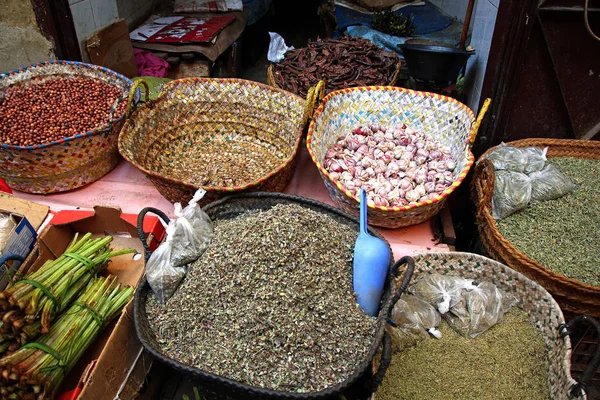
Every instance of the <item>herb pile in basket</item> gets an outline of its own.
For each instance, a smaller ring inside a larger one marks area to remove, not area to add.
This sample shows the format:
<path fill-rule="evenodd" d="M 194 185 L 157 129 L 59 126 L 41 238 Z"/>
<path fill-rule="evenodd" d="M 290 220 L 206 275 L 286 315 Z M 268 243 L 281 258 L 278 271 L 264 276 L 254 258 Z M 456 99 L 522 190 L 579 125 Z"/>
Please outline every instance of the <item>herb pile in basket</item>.
<path fill-rule="evenodd" d="M 524 311 L 516 308 L 508 312 L 500 323 L 474 339 L 462 336 L 452 329 L 444 319 L 440 327 L 442 335 L 440 340 L 431 338 L 419 342 L 416 346 L 395 354 L 381 386 L 374 397 L 378 400 L 407 399 L 415 400 L 446 399 L 475 399 L 479 400 L 508 399 L 528 399 L 537 400 L 548 399 L 548 390 L 545 348 L 544 340 Z"/>
<path fill-rule="evenodd" d="M 310 41 L 306 47 L 287 52 L 281 62 L 273 64 L 273 73 L 276 85 L 281 88 L 306 98 L 308 90 L 322 80 L 326 81 L 326 92 L 350 87 L 378 85 L 389 85 L 394 78 L 399 60 L 397 55 L 381 49 L 366 39 L 346 37 L 341 39 L 318 39 L 314 41 Z"/>
<path fill-rule="evenodd" d="M 367 355 L 375 335 L 375 319 L 368 317 L 357 304 L 352 290 L 352 258 L 357 232 L 327 215 L 296 205 L 277 205 L 267 211 L 246 213 L 230 220 L 215 220 L 213 241 L 200 259 L 190 266 L 184 282 L 163 307 L 151 294 L 146 309 L 150 324 L 163 354 L 182 363 L 253 386 L 292 392 L 305 392 L 322 390 L 347 379 Z"/>
<path fill-rule="evenodd" d="M 561 157 L 549 161 L 576 183 L 575 189 L 570 193 L 558 199 L 530 204 L 526 209 L 511 215 L 497 222 L 499 230 L 505 238 L 526 255 L 554 272 L 593 286 L 600 286 L 600 272 L 597 267 L 600 256 L 600 167 L 600 161 L 575 158 Z"/>

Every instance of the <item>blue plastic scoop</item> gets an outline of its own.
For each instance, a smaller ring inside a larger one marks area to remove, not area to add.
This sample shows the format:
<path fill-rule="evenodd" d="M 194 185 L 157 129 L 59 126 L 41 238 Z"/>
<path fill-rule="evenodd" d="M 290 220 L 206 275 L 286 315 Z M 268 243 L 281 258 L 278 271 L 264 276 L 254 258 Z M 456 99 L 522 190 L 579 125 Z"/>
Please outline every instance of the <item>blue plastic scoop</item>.
<path fill-rule="evenodd" d="M 382 240 L 369 234 L 367 222 L 367 202 L 365 189 L 361 189 L 360 194 L 360 232 L 355 244 L 354 252 L 353 273 L 353 286 L 354 292 L 358 295 L 357 302 L 366 313 L 372 316 L 378 315 L 380 301 L 389 267 L 390 257 L 390 250 L 386 243 Z"/>

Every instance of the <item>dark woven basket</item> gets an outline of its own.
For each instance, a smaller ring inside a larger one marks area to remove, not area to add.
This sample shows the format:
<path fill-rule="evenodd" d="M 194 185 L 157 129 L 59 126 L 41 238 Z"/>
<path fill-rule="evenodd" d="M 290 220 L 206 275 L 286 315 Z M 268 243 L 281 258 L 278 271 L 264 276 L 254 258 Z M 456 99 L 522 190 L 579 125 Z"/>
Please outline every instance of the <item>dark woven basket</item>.
<path fill-rule="evenodd" d="M 398 274 L 397 268 L 401 262 L 392 265 L 382 300 L 380 312 L 377 319 L 377 327 L 374 340 L 365 359 L 357 366 L 353 374 L 341 383 L 318 392 L 298 393 L 269 390 L 251 386 L 182 364 L 162 354 L 150 327 L 146 313 L 146 302 L 150 288 L 146 281 L 139 285 L 134 298 L 134 318 L 137 335 L 147 351 L 158 360 L 188 377 L 196 383 L 202 395 L 208 399 L 288 399 L 292 400 L 321 399 L 340 399 L 341 393 L 349 400 L 353 398 L 365 398 L 377 388 L 382 379 L 391 357 L 390 337 L 385 333 L 385 325 L 392 305 L 391 290 L 392 278 Z M 207 205 L 203 210 L 214 220 L 235 218 L 241 214 L 253 210 L 267 210 L 278 204 L 294 204 L 326 214 L 341 223 L 358 232 L 359 226 L 357 218 L 322 203 L 301 197 L 274 193 L 257 192 L 230 196 Z M 146 261 L 150 255 L 142 228 L 144 216 L 148 212 L 153 212 L 168 220 L 165 214 L 153 208 L 146 208 L 138 215 L 138 231 L 146 249 Z M 378 372 L 372 371 L 371 365 L 379 347 L 383 343 L 384 349 Z M 385 240 L 378 232 L 369 227 L 369 233 Z M 407 284 L 411 274 L 406 273 L 405 278 Z"/>

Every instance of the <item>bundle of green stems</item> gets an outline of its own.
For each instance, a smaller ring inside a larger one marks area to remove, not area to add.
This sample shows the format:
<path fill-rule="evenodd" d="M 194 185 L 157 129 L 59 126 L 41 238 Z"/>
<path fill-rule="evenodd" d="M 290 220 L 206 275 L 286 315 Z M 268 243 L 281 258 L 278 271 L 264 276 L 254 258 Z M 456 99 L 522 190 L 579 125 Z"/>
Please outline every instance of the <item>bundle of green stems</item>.
<path fill-rule="evenodd" d="M 0 359 L 0 399 L 4 400 L 11 399 L 34 400 L 51 399 L 55 396 L 60 384 L 85 351 L 107 324 L 118 315 L 133 296 L 134 288 L 121 286 L 115 276 L 94 278 L 82 294 L 68 309 L 63 312 L 53 324 L 48 334 L 42 335 L 35 341 L 27 344 L 12 354 Z"/>
<path fill-rule="evenodd" d="M 10 277 L 13 282 L 4 291 L 0 292 L 0 356 L 10 354 L 17 350 L 40 334 L 47 334 L 50 330 L 52 321 L 59 316 L 106 265 L 109 259 L 116 256 L 135 252 L 134 248 L 116 251 L 112 251 L 109 245 L 113 239 L 111 236 L 93 239 L 91 234 L 87 233 L 80 239 L 77 233 L 68 247 L 62 255 L 56 259 L 46 261 L 38 270 L 15 281 L 16 277 Z"/>

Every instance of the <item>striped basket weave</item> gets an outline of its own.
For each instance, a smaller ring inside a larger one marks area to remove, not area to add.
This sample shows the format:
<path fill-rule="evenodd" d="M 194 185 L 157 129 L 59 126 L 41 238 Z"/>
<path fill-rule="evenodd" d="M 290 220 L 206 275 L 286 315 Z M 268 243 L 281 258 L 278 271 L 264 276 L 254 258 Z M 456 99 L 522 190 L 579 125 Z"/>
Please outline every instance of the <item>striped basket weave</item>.
<path fill-rule="evenodd" d="M 592 362 L 588 367 L 587 376 L 582 385 L 577 382 L 571 375 L 571 343 L 563 315 L 557 303 L 545 289 L 523 275 L 500 263 L 479 255 L 456 252 L 447 253 L 431 253 L 417 254 L 407 258 L 414 259 L 415 267 L 411 284 L 416 282 L 426 275 L 433 273 L 456 276 L 472 279 L 477 284 L 483 281 L 489 281 L 503 290 L 516 296 L 519 300 L 518 306 L 528 314 L 531 321 L 542 336 L 547 350 L 545 363 L 548 373 L 549 399 L 586 399 L 586 394 L 580 390 L 591 377 L 597 365 Z M 500 373 L 512 373 L 509 371 L 500 371 Z M 567 327 L 571 328 L 571 321 Z M 405 382 L 408 386 L 411 382 Z M 377 399 L 377 393 L 373 398 Z"/>
<path fill-rule="evenodd" d="M 126 114 L 109 116 L 110 122 L 93 130 L 52 142 L 30 146 L 17 146 L 4 143 L 0 145 L 0 174 L 14 190 L 26 192 L 44 194 L 71 190 L 98 180 L 112 170 L 118 163 L 117 137 Z M 0 94 L 10 86 L 34 84 L 53 79 L 67 79 L 73 77 L 82 77 L 100 80 L 120 89 L 122 96 L 118 101 L 125 101 L 129 98 L 129 109 L 138 102 L 139 96 L 132 85 L 132 81 L 120 74 L 106 68 L 84 63 L 58 60 L 38 63 L 0 75 Z M 129 96 L 130 92 L 136 96 Z"/>
<path fill-rule="evenodd" d="M 238 79 L 187 78 L 166 83 L 160 96 L 137 110 L 126 123 L 119 138 L 119 152 L 130 162 L 144 173 L 153 183 L 161 194 L 171 202 L 187 203 L 201 186 L 207 192 L 200 204 L 204 205 L 226 194 L 247 191 L 282 191 L 291 178 L 306 118 L 312 111 L 305 111 L 305 101 L 296 95 L 255 82 Z"/>
<path fill-rule="evenodd" d="M 326 96 L 314 115 L 308 131 L 307 147 L 313 161 L 317 166 L 333 201 L 344 211 L 358 216 L 358 197 L 346 190 L 339 181 L 333 181 L 323 165 L 326 153 L 336 142 L 341 133 L 349 132 L 359 126 L 369 124 L 396 124 L 401 122 L 418 130 L 423 130 L 443 145 L 449 147 L 457 166 L 454 172 L 454 181 L 450 187 L 436 199 L 400 207 L 386 207 L 369 204 L 369 224 L 390 228 L 396 228 L 420 223 L 437 214 L 442 208 L 447 198 L 462 182 L 472 166 L 474 159 L 471 149 L 482 119 L 489 106 L 489 99 L 484 103 L 477 122 L 473 113 L 468 107 L 454 99 L 433 93 L 415 91 L 403 88 L 387 86 L 353 88 L 335 91 Z"/>

